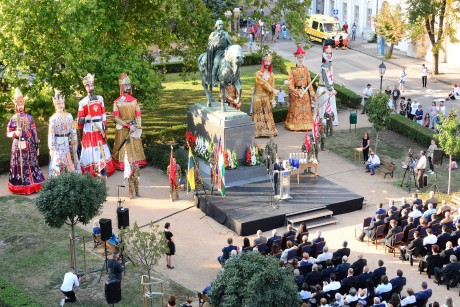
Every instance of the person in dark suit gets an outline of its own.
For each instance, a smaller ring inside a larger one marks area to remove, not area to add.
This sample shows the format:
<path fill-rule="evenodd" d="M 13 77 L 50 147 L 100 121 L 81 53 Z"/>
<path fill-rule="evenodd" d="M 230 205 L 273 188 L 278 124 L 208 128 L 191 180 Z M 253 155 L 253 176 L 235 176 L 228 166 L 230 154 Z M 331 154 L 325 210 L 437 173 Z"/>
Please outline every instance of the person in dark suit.
<path fill-rule="evenodd" d="M 297 250 L 297 257 L 302 257 L 303 252 L 303 248 L 306 246 L 311 246 L 311 242 L 308 242 L 308 237 L 307 235 L 303 235 L 302 238 L 302 243 L 298 245 Z"/>
<path fill-rule="evenodd" d="M 307 274 L 305 277 L 305 281 L 308 285 L 312 286 L 322 283 L 322 279 L 321 272 L 318 271 L 318 265 L 316 264 L 315 263 L 312 267 L 312 271 L 308 273 Z"/>
<path fill-rule="evenodd" d="M 341 282 L 341 292 L 346 293 L 353 287 L 356 288 L 358 283 L 358 277 L 356 276 L 354 276 L 354 271 L 351 267 L 348 271 L 348 274 L 346 278 L 344 278 Z"/>
<path fill-rule="evenodd" d="M 442 229 L 442 233 L 441 234 L 437 236 L 437 243 L 436 243 L 440 248 L 440 250 L 444 250 L 446 247 L 446 243 L 451 240 L 451 236 L 447 229 L 447 225 L 443 225 L 441 229 Z"/>
<path fill-rule="evenodd" d="M 406 252 L 409 256 L 409 258 L 411 266 L 413 265 L 413 256 L 416 256 L 421 254 L 422 249 L 424 249 L 423 243 L 423 239 L 420 236 L 418 231 L 415 231 L 414 236 L 414 240 L 413 240 L 408 244 L 410 245 L 401 246 L 400 249 L 400 254 L 401 254 L 400 258 L 403 262 L 407 260 L 406 256 Z"/>
<path fill-rule="evenodd" d="M 272 231 L 272 237 L 270 237 L 267 241 L 267 248 L 271 250 L 272 246 L 274 241 L 275 241 L 282 237 L 277 235 L 277 231 L 278 230 L 274 229 Z"/>
<path fill-rule="evenodd" d="M 455 224 L 456 230 L 451 233 L 451 241 L 453 245 L 453 247 L 457 247 L 458 245 L 458 240 L 460 237 L 460 223 Z"/>
<path fill-rule="evenodd" d="M 350 248 L 346 247 L 348 246 L 348 242 L 346 241 L 344 241 L 341 248 L 337 250 L 333 253 L 333 259 L 340 259 L 344 256 L 345 256 L 349 257 L 351 250 L 350 252 Z"/>
<path fill-rule="evenodd" d="M 435 195 L 434 191 L 430 191 L 429 195 L 429 199 L 426 200 L 424 204 L 423 209 L 424 211 L 428 209 L 428 204 L 431 203 L 433 204 L 433 208 L 436 209 L 438 203 L 438 199 L 435 196 Z"/>
<path fill-rule="evenodd" d="M 376 231 L 378 226 L 384 225 L 384 220 L 383 222 L 380 218 L 380 215 L 376 214 L 374 217 L 375 221 L 370 223 L 372 224 L 366 229 L 364 229 L 358 239 L 359 241 L 363 242 L 365 236 L 367 235 L 370 239 L 374 240 L 376 235 Z"/>
<path fill-rule="evenodd" d="M 403 197 L 401 201 L 401 205 L 399 209 L 401 215 L 402 211 L 402 210 L 410 208 L 410 204 L 407 201 L 405 197 Z"/>
<path fill-rule="evenodd" d="M 331 273 L 335 273 L 335 268 L 333 265 L 332 260 L 326 260 L 326 268 L 323 268 L 321 272 L 322 277 L 323 281 L 325 281 L 329 282 L 330 280 L 330 275 Z"/>
<path fill-rule="evenodd" d="M 377 209 L 374 213 L 373 218 L 371 222 L 374 222 L 375 220 L 375 216 L 378 215 L 385 214 L 386 212 L 386 211 L 383 207 L 383 203 L 379 203 L 376 205 Z"/>
<path fill-rule="evenodd" d="M 366 285 L 366 284 L 369 279 L 373 284 L 372 277 L 373 273 L 371 273 L 369 268 L 366 264 L 363 269 L 363 273 L 358 276 L 358 281 L 361 289 L 362 288 Z"/>
<path fill-rule="evenodd" d="M 224 247 L 222 250 L 222 256 L 220 256 L 217 258 L 220 264 L 223 265 L 224 265 L 225 261 L 229 259 L 231 251 L 233 250 L 237 250 L 237 246 L 234 246 L 233 244 L 233 240 L 232 238 L 228 238 L 227 240 L 228 246 Z"/>
<path fill-rule="evenodd" d="M 413 220 L 413 217 L 408 217 L 408 225 L 405 226 L 403 230 L 403 241 L 406 242 L 407 242 L 408 237 L 409 233 L 410 230 L 417 227 L 417 226 Z"/>
<path fill-rule="evenodd" d="M 386 274 L 386 267 L 383 266 L 384 264 L 383 260 L 379 259 L 378 262 L 378 268 L 375 269 L 372 274 L 372 279 L 374 282 L 374 284 L 376 284 L 380 281 L 382 276 Z"/>
<path fill-rule="evenodd" d="M 313 255 L 313 257 L 316 257 L 318 253 L 318 251 L 316 249 L 317 246 L 315 245 L 318 243 L 324 241 L 324 237 L 321 237 L 321 231 L 317 231 L 316 236 L 312 241 L 312 244 L 311 255 Z"/>
<path fill-rule="evenodd" d="M 348 258 L 347 256 L 343 256 L 342 259 L 342 263 L 338 265 L 337 266 L 335 271 L 337 272 L 335 273 L 347 272 L 350 267 L 350 264 L 348 262 Z"/>
<path fill-rule="evenodd" d="M 384 239 L 383 239 L 379 242 L 386 242 L 384 243 L 388 246 L 393 246 L 394 240 L 394 235 L 402 231 L 400 226 L 398 226 L 396 220 L 391 220 L 390 223 L 390 228 L 387 234 Z"/>
<path fill-rule="evenodd" d="M 401 226 L 403 221 L 406 220 L 408 220 L 409 216 L 408 215 L 408 210 L 410 209 L 402 209 L 404 210 L 400 211 L 400 214 L 397 220 L 398 221 L 398 225 Z"/>
<path fill-rule="evenodd" d="M 437 267 L 442 267 L 443 265 L 442 259 L 439 253 L 439 246 L 435 244 L 433 245 L 432 246 L 432 254 L 427 256 L 426 256 L 425 260 L 420 261 L 419 264 L 419 272 L 423 272 L 426 267 L 428 278 L 432 278 L 431 277 L 434 273 L 434 268 Z"/>
<path fill-rule="evenodd" d="M 390 200 L 389 203 L 388 212 L 390 209 L 394 212 L 398 210 L 399 209 L 395 206 L 395 202 L 394 200 Z"/>
<path fill-rule="evenodd" d="M 418 303 L 422 302 L 426 302 L 432 295 L 432 290 L 427 288 L 429 287 L 425 281 L 423 281 L 421 286 L 422 288 L 422 290 L 416 293 L 415 292 L 416 302 Z"/>
<path fill-rule="evenodd" d="M 450 263 L 445 266 L 441 268 L 436 267 L 434 270 L 435 274 L 436 283 L 438 284 L 442 284 L 443 282 L 441 278 L 443 277 L 444 278 L 444 282 L 448 283 L 450 285 L 451 279 L 452 281 L 455 277 L 456 279 L 456 275 L 460 270 L 460 262 L 457 261 L 457 257 L 455 255 L 451 255 L 450 258 Z"/>
<path fill-rule="evenodd" d="M 279 189 L 279 172 L 283 170 L 285 170 L 284 169 L 281 162 L 280 163 L 280 158 L 281 157 L 277 156 L 274 164 L 273 165 L 273 173 L 274 189 L 275 195 L 279 194 L 278 187 Z"/>
<path fill-rule="evenodd" d="M 440 253 L 440 255 L 443 261 L 443 264 L 448 264 L 449 262 L 450 256 L 455 254 L 455 252 L 453 248 L 452 242 L 450 241 L 449 240 L 446 244 L 446 248 Z"/>
<path fill-rule="evenodd" d="M 397 277 L 394 278 L 390 280 L 390 284 L 391 283 L 393 288 L 395 288 L 401 286 L 405 286 L 407 281 L 405 277 L 403 277 L 403 271 L 399 269 L 397 271 Z"/>
<path fill-rule="evenodd" d="M 413 200 L 412 201 L 413 206 L 414 204 L 417 205 L 423 205 L 423 203 L 422 199 L 419 198 L 417 193 L 413 193 L 412 196 Z"/>
<path fill-rule="evenodd" d="M 286 247 L 286 241 L 288 237 L 295 236 L 296 232 L 293 229 L 293 228 L 292 224 L 289 224 L 288 223 L 286 232 L 284 232 L 282 239 L 281 249 L 283 249 L 283 251 Z"/>
<path fill-rule="evenodd" d="M 367 264 L 367 260 L 363 258 L 363 254 L 361 253 L 358 254 L 358 259 L 350 266 L 354 271 L 356 275 L 360 275 L 363 271 L 364 266 L 368 265 Z"/>

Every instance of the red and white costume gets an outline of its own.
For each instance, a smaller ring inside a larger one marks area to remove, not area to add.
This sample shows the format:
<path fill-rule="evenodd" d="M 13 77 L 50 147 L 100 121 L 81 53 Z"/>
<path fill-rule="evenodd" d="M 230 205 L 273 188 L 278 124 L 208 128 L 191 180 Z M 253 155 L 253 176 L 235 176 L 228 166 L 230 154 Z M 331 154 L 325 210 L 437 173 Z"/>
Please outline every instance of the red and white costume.
<path fill-rule="evenodd" d="M 80 159 L 81 167 L 83 173 L 89 172 L 93 176 L 99 176 L 103 168 L 106 167 L 106 175 L 108 176 L 112 175 L 115 170 L 110 151 L 107 145 L 105 135 L 106 137 L 107 122 L 103 97 L 98 95 L 91 95 L 91 94 L 83 98 L 79 103 L 78 116 L 78 128 L 83 129 L 82 134 L 82 147 Z M 93 84 L 95 77 L 89 74 L 84 79 L 84 85 Z M 90 120 L 86 119 L 86 115 L 90 115 Z M 103 148 L 103 152 L 98 149 Z"/>

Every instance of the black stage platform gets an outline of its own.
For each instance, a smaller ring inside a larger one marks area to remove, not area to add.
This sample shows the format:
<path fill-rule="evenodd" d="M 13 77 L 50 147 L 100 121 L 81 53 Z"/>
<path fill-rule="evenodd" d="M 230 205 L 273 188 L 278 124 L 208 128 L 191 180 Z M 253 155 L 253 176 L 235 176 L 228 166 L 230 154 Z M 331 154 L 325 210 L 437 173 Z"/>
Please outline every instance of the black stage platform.
<path fill-rule="evenodd" d="M 272 190 L 270 181 L 253 183 L 242 186 L 227 188 L 225 198 L 218 195 L 209 196 L 200 195 L 199 206 L 202 211 L 220 223 L 226 226 L 237 234 L 243 236 L 255 234 L 258 229 L 266 231 L 286 225 L 286 215 L 291 215 L 325 207 L 330 210 L 336 215 L 363 209 L 362 208 L 364 198 L 318 175 L 317 179 L 309 177 L 300 177 L 300 185 L 292 177 L 290 191 L 292 199 L 275 202 L 276 209 L 271 205 L 270 194 Z"/>

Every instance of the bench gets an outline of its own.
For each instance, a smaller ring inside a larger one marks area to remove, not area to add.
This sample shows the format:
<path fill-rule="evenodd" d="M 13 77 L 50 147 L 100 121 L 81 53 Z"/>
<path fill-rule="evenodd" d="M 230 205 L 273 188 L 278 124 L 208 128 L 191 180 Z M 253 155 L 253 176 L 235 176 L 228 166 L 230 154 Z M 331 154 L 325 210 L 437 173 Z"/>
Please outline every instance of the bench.
<path fill-rule="evenodd" d="M 380 172 L 384 174 L 384 178 L 386 178 L 386 175 L 390 175 L 392 179 L 393 178 L 394 170 L 396 169 L 396 165 L 392 162 L 389 162 L 381 160 L 380 162 L 380 166 L 376 168 L 375 169 L 376 172 Z"/>

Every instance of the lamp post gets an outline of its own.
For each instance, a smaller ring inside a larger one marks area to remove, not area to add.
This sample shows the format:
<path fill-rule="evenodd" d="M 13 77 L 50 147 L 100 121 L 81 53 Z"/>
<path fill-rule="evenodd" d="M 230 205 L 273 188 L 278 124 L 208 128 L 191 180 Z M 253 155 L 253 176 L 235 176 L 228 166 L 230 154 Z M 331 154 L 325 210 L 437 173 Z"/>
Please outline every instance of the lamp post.
<path fill-rule="evenodd" d="M 227 24 L 229 24 L 229 28 L 228 32 L 231 32 L 231 27 L 232 25 L 231 20 L 232 12 L 229 10 L 227 10 L 224 14 L 224 15 L 229 23 Z"/>
<path fill-rule="evenodd" d="M 384 76 L 386 69 L 386 67 L 382 59 L 382 63 L 379 65 L 380 79 L 380 91 L 382 91 L 383 76 Z"/>
<path fill-rule="evenodd" d="M 240 19 L 240 12 L 241 14 L 240 8 L 237 7 L 233 9 L 233 13 L 235 25 L 235 32 L 236 32 L 238 37 L 239 37 L 239 33 Z"/>

